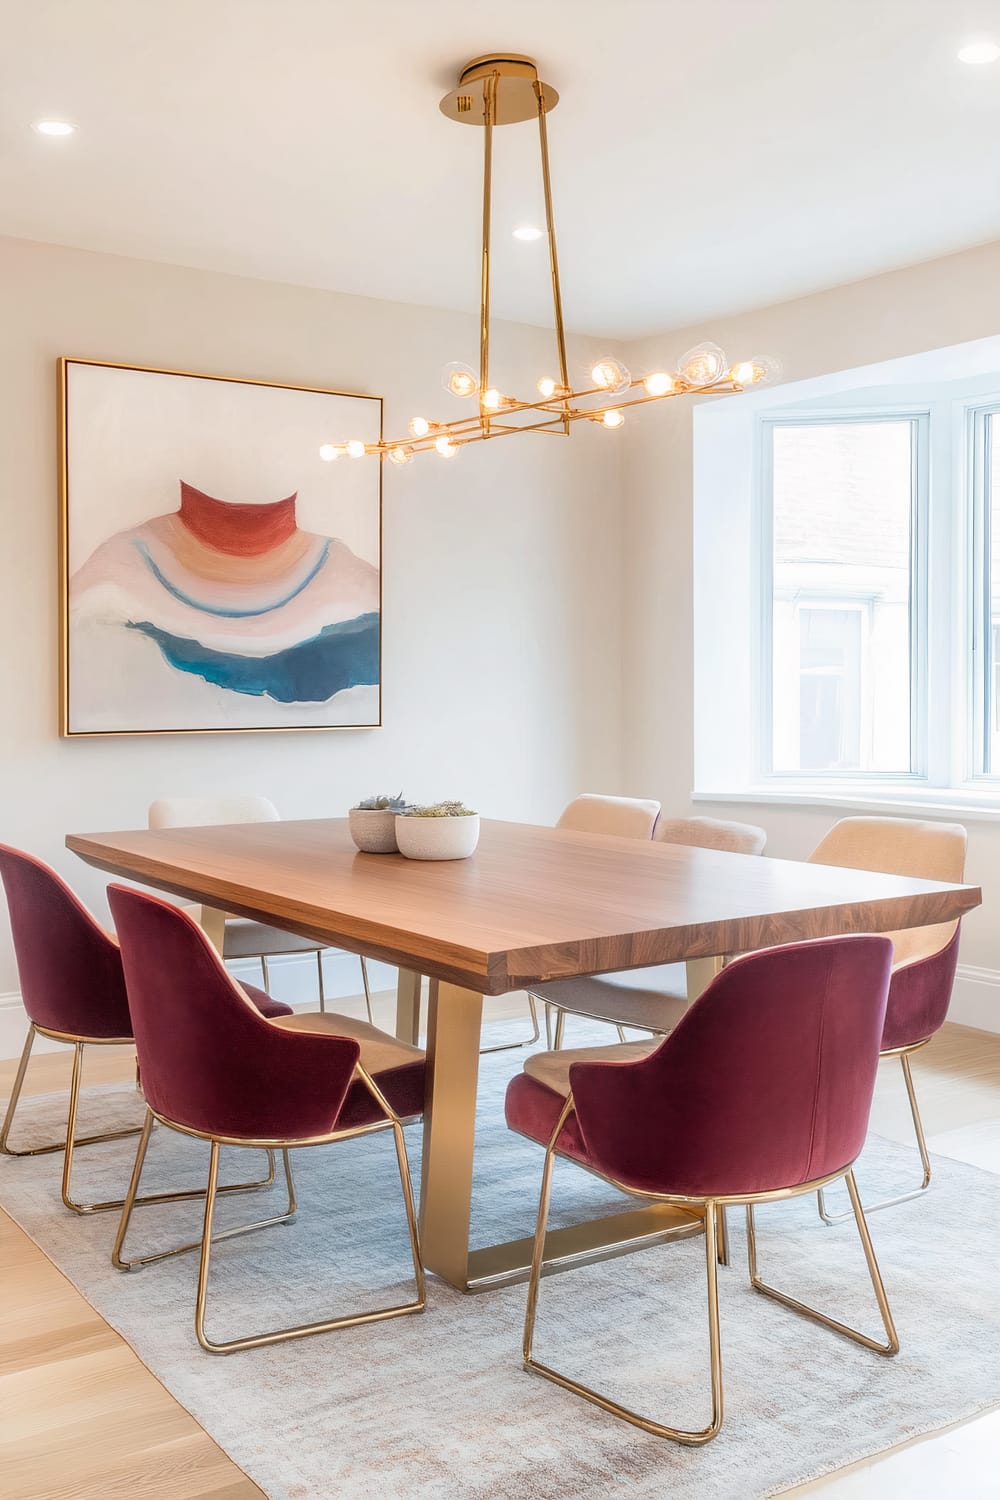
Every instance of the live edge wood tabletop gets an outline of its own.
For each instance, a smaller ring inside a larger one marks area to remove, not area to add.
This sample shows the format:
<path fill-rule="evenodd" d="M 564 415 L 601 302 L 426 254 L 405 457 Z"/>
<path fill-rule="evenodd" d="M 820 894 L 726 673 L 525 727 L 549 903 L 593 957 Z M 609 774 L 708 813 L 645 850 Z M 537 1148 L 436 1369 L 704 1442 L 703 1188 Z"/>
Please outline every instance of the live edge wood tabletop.
<path fill-rule="evenodd" d="M 524 1236 L 499 1245 L 472 1249 L 469 1238 L 482 999 L 546 980 L 686 960 L 690 996 L 698 993 L 713 971 L 717 957 L 792 941 L 853 932 L 887 931 L 953 921 L 981 903 L 979 889 L 867 872 L 498 821 L 484 821 L 478 850 L 467 861 L 423 862 L 357 852 L 344 819 L 281 822 L 68 836 L 66 845 L 92 866 L 216 909 L 262 920 L 335 946 L 386 960 L 400 968 L 396 1030 L 415 1041 L 421 974 L 431 979 L 427 1024 L 428 1079 L 421 1180 L 421 1245 L 425 1266 L 462 1290 L 478 1290 L 525 1278 L 530 1260 L 534 1184 L 525 1184 Z M 655 1204 L 551 1232 L 546 1244 L 555 1267 L 626 1251 L 643 1244 L 702 1232 L 696 1213 Z"/>

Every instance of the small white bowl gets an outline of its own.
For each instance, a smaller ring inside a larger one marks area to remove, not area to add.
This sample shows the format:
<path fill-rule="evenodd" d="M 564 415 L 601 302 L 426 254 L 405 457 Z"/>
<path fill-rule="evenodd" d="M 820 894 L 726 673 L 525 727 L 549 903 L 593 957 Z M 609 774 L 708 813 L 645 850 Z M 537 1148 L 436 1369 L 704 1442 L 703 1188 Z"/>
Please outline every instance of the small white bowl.
<path fill-rule="evenodd" d="M 352 838 L 359 850 L 372 853 L 397 853 L 396 826 L 397 813 L 388 809 L 371 809 L 351 808 L 348 814 L 349 830 Z"/>
<path fill-rule="evenodd" d="M 399 852 L 408 858 L 418 860 L 450 860 L 468 858 L 475 850 L 479 841 L 480 819 L 478 813 L 462 816 L 422 817 L 400 815 L 396 816 L 395 833 Z"/>

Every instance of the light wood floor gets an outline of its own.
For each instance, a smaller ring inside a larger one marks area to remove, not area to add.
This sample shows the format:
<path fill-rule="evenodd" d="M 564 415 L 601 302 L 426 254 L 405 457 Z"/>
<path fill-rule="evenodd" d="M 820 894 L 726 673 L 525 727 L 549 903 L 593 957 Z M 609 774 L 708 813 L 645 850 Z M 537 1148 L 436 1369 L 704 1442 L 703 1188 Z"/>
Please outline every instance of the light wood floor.
<path fill-rule="evenodd" d="M 23 1232 L 0 1211 L 0 1248 L 4 1293 L 0 1319 L 0 1492 L 7 1500 L 207 1500 L 252 1500 L 263 1493 L 235 1466 Z M 1000 1037 L 947 1025 L 932 1044 L 914 1056 L 913 1068 L 928 1134 L 1000 1118 Z M 899 1064 L 883 1065 L 872 1123 L 877 1132 L 907 1140 L 908 1114 Z M 97 1083 L 129 1080 L 135 1067 L 129 1048 L 91 1049 L 86 1081 Z M 69 1051 L 35 1058 L 26 1089 L 37 1094 L 69 1087 Z M 0 1061 L 0 1098 L 9 1092 L 16 1064 Z M 377 1022 L 391 1025 L 391 1001 L 378 996 Z M 490 1017 L 515 1012 L 515 1004 L 491 1002 Z"/>

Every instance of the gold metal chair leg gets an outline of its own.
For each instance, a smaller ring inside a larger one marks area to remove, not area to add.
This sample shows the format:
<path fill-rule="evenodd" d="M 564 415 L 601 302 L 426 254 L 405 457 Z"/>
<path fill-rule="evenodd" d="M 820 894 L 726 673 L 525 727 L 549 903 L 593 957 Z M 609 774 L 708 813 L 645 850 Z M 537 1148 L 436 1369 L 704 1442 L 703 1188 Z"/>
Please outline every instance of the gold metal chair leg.
<path fill-rule="evenodd" d="M 724 1410 L 718 1284 L 717 1204 L 706 1204 L 705 1231 L 705 1256 L 707 1283 L 712 1405 L 712 1419 L 704 1429 L 693 1431 L 676 1428 L 655 1422 L 537 1361 L 532 1353 L 539 1289 L 544 1260 L 544 1248 L 555 1154 L 554 1146 L 569 1111 L 564 1112 L 546 1154 L 543 1175 L 528 1291 L 522 1352 L 524 1367 L 651 1434 L 691 1446 L 701 1446 L 712 1440 L 721 1429 Z"/>
<path fill-rule="evenodd" d="M 262 987 L 266 993 L 270 994 L 270 984 L 268 959 L 266 955 L 260 953 L 259 960 L 261 969 L 262 981 Z"/>
<path fill-rule="evenodd" d="M 543 1002 L 546 1040 L 546 1049 L 551 1051 L 554 1047 L 554 1037 L 552 1020 L 553 1014 L 553 1006 L 548 1002 Z"/>
<path fill-rule="evenodd" d="M 730 1258 L 729 1251 L 729 1239 L 727 1213 L 727 1207 L 723 1204 L 718 1204 L 715 1209 L 717 1242 L 717 1256 L 719 1264 L 728 1266 Z"/>
<path fill-rule="evenodd" d="M 366 958 L 364 955 L 359 955 L 361 972 L 363 984 L 368 1024 L 374 1024 L 371 990 Z M 321 1001 L 321 1009 L 325 1009 L 325 1004 Z"/>
<path fill-rule="evenodd" d="M 535 997 L 528 992 L 529 1009 L 532 1025 L 532 1033 L 528 1037 L 512 1042 L 480 1048 L 480 1055 L 486 1055 L 507 1050 L 513 1050 L 533 1045 L 540 1040 L 540 1030 Z"/>
<path fill-rule="evenodd" d="M 562 1050 L 563 1044 L 566 1018 L 566 1014 L 565 1010 L 559 1009 L 557 1014 L 554 1037 L 554 1045 L 553 1050 Z"/>
<path fill-rule="evenodd" d="M 316 950 L 319 1007 L 320 1013 L 325 1013 L 326 1007 L 325 985 L 323 965 L 323 950 Z"/>
<path fill-rule="evenodd" d="M 901 1064 L 922 1167 L 922 1180 L 919 1187 L 864 1207 L 867 1214 L 904 1203 L 920 1197 L 929 1188 L 932 1172 L 931 1163 L 924 1132 L 908 1053 L 899 1053 L 899 1059 Z M 827 1209 L 823 1188 L 816 1191 L 820 1218 L 828 1225 L 838 1224 L 852 1218 L 853 1214 L 849 1211 L 832 1214 Z"/>
<path fill-rule="evenodd" d="M 106 1208 L 119 1207 L 122 1212 L 111 1256 L 112 1263 L 117 1270 L 128 1271 L 199 1247 L 200 1241 L 148 1256 L 124 1260 L 121 1254 L 134 1207 L 205 1199 L 205 1189 L 196 1189 L 137 1196 L 140 1181 L 154 1121 L 152 1111 L 147 1111 L 126 1196 L 116 1204 L 107 1204 Z M 280 1215 L 226 1232 L 215 1237 L 223 1238 L 275 1223 L 287 1222 L 296 1212 L 296 1199 L 286 1151 L 283 1155 L 288 1195 L 288 1208 Z M 257 1182 L 225 1185 L 217 1190 L 224 1194 L 260 1190 L 272 1186 L 276 1176 L 274 1150 L 266 1150 L 269 1169 L 267 1177 Z"/>
<path fill-rule="evenodd" d="M 80 1215 L 106 1211 L 121 1206 L 121 1201 L 115 1202 L 80 1204 L 71 1197 L 70 1188 L 75 1147 L 106 1142 L 138 1134 L 141 1127 L 133 1127 L 76 1138 L 76 1124 L 82 1072 L 83 1042 L 74 1043 L 74 1052 L 66 1136 L 63 1141 L 31 1149 L 16 1150 L 9 1146 L 8 1139 L 16 1108 L 21 1094 L 36 1031 L 32 1023 L 28 1033 L 0 1134 L 0 1151 L 12 1157 L 31 1157 L 64 1152 L 64 1161 L 61 1185 L 61 1196 L 66 1207 Z"/>
<path fill-rule="evenodd" d="M 67 1142 L 63 1140 L 40 1147 L 17 1150 L 9 1146 L 8 1139 L 21 1093 L 36 1033 L 34 1025 L 30 1026 L 0 1132 L 0 1153 L 14 1157 L 33 1157 L 65 1151 Z M 72 1145 L 79 1147 L 127 1137 L 138 1134 L 141 1128 L 137 1126 L 115 1131 L 96 1134 L 76 1139 Z M 74 1077 L 76 1073 L 76 1057 L 74 1057 Z M 76 1044 L 81 1053 L 83 1044 Z"/>
<path fill-rule="evenodd" d="M 230 1231 L 212 1236 L 212 1224 L 217 1188 L 219 1144 L 212 1141 L 208 1186 L 205 1198 L 205 1211 L 195 1315 L 195 1329 L 199 1344 L 209 1353 L 222 1354 L 284 1342 L 296 1338 L 374 1322 L 423 1310 L 426 1303 L 425 1277 L 420 1253 L 412 1188 L 402 1129 L 398 1120 L 394 1120 L 393 1128 L 416 1283 L 416 1298 L 408 1303 L 303 1325 L 297 1325 L 261 1334 L 220 1342 L 211 1341 L 204 1332 L 212 1243 L 241 1231 Z M 283 1154 L 287 1173 L 288 1155 L 286 1150 Z"/>
<path fill-rule="evenodd" d="M 757 1275 L 756 1239 L 753 1206 L 747 1205 L 747 1234 L 750 1281 L 755 1290 L 797 1313 L 852 1340 L 877 1353 L 891 1357 L 899 1351 L 899 1342 L 881 1275 L 874 1252 L 852 1169 L 845 1176 L 853 1213 L 858 1229 L 887 1340 L 884 1344 L 838 1321 L 762 1282 Z"/>

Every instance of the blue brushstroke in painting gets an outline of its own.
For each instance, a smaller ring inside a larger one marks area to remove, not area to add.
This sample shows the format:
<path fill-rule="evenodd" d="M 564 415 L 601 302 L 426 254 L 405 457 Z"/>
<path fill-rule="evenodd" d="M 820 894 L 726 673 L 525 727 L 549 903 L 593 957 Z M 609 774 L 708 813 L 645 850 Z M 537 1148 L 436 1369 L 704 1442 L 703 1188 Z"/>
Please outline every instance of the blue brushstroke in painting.
<path fill-rule="evenodd" d="M 220 652 L 189 639 L 172 635 L 147 622 L 128 622 L 128 628 L 141 632 L 156 643 L 167 662 L 180 671 L 187 672 L 226 689 L 253 696 L 267 696 L 281 703 L 324 702 L 343 689 L 360 685 L 373 685 L 379 682 L 380 649 L 378 612 L 373 612 L 327 626 L 317 636 L 273 654 L 257 657 Z"/>
<path fill-rule="evenodd" d="M 317 575 L 326 561 L 330 546 L 330 540 L 326 539 L 316 562 L 306 577 L 287 595 L 262 607 L 241 609 L 211 605 L 197 600 L 183 592 L 170 582 L 154 561 L 145 543 L 137 540 L 133 544 L 159 583 L 177 600 L 201 612 L 220 617 L 237 619 L 250 618 L 266 614 L 290 602 L 308 586 Z"/>

